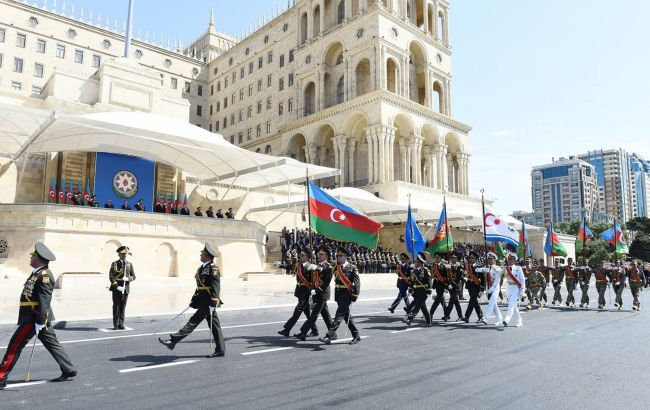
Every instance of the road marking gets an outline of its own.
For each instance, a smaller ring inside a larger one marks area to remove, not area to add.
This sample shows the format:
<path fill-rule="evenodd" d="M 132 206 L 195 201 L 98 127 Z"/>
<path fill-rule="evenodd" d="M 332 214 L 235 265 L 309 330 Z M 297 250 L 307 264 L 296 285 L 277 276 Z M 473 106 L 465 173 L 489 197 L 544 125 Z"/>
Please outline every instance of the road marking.
<path fill-rule="evenodd" d="M 135 330 L 132 328 L 124 326 L 126 327 L 124 329 L 116 330 L 115 330 L 111 328 L 103 328 L 97 329 L 101 332 L 108 333 L 119 332 L 123 332 Z"/>
<path fill-rule="evenodd" d="M 39 380 L 41 381 L 27 382 L 11 384 L 9 384 L 4 388 L 9 389 L 21 387 L 25 387 L 29 386 L 45 384 L 51 382 L 48 380 Z"/>
<path fill-rule="evenodd" d="M 250 355 L 260 354 L 272 352 L 288 350 L 293 349 L 293 347 L 282 347 L 278 348 L 274 348 L 254 351 L 241 353 L 241 354 L 245 356 Z"/>
<path fill-rule="evenodd" d="M 422 327 L 412 327 L 414 328 L 410 328 L 399 330 L 392 331 L 389 333 L 393 334 L 407 332 L 417 330 L 421 330 L 426 328 Z"/>
<path fill-rule="evenodd" d="M 344 338 L 340 339 L 332 340 L 332 344 L 336 344 L 348 342 L 352 340 L 352 337 L 347 337 L 349 338 Z M 360 336 L 361 339 L 365 339 L 369 337 L 370 336 L 365 335 L 364 336 Z"/>
<path fill-rule="evenodd" d="M 186 361 L 174 362 L 157 365 L 144 366 L 140 367 L 125 369 L 119 370 L 119 373 L 128 373 L 146 370 L 175 366 L 194 363 L 200 360 L 188 360 Z"/>

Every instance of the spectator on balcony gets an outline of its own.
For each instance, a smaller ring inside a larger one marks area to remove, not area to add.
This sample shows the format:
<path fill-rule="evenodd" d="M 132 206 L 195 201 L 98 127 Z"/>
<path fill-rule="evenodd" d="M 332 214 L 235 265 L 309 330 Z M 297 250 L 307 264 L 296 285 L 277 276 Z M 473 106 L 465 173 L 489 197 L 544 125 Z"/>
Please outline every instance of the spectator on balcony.
<path fill-rule="evenodd" d="M 104 208 L 109 209 L 114 209 L 114 205 L 112 199 L 110 199 L 104 204 Z"/>
<path fill-rule="evenodd" d="M 203 217 L 203 214 L 200 206 L 198 207 L 197 207 L 195 212 L 194 215 L 199 217 Z"/>

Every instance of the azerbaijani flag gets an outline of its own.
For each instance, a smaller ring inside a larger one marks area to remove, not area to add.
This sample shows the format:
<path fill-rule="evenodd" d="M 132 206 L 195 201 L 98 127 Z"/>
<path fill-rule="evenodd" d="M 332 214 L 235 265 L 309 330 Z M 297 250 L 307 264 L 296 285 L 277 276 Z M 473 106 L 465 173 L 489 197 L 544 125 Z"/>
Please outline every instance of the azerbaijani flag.
<path fill-rule="evenodd" d="M 309 181 L 309 196 L 310 226 L 314 231 L 331 239 L 347 242 L 352 242 L 371 249 L 377 248 L 378 232 L 382 225 L 337 200 L 323 191 L 313 183 Z"/>
<path fill-rule="evenodd" d="M 517 249 L 517 256 L 519 259 L 523 259 L 526 257 L 531 257 L 531 252 L 529 243 L 527 233 L 525 222 L 522 222 L 522 229 L 519 236 L 519 243 Z"/>
<path fill-rule="evenodd" d="M 90 204 L 91 195 L 90 184 L 88 179 L 87 182 L 84 192 L 84 198 L 86 202 L 86 204 Z"/>
<path fill-rule="evenodd" d="M 629 254 L 629 249 L 627 244 L 623 233 L 619 224 L 615 222 L 615 227 L 609 229 L 601 233 L 601 238 L 615 246 L 615 253 L 625 255 Z"/>
<path fill-rule="evenodd" d="M 61 183 L 60 190 L 58 194 L 58 203 L 61 204 L 66 204 L 65 184 L 65 182 L 62 178 Z"/>
<path fill-rule="evenodd" d="M 446 204 L 444 204 L 434 235 L 434 238 L 428 242 L 426 250 L 433 256 L 437 253 L 445 253 L 453 250 L 454 244 L 453 237 L 447 229 L 448 227 L 448 223 L 446 213 Z"/>
<path fill-rule="evenodd" d="M 56 185 L 55 179 L 56 178 L 52 177 L 50 186 L 49 193 L 48 203 L 52 204 L 56 204 L 57 202 L 57 196 L 56 189 L 55 185 Z"/>
<path fill-rule="evenodd" d="M 505 251 L 501 242 L 492 242 L 490 250 L 496 254 L 497 256 L 497 260 L 505 260 L 506 255 Z"/>
<path fill-rule="evenodd" d="M 582 254 L 584 249 L 584 244 L 585 246 L 588 240 L 594 237 L 593 233 L 589 229 L 586 224 L 586 219 L 583 215 L 582 223 L 577 236 L 575 244 L 575 249 L 576 257 Z"/>
<path fill-rule="evenodd" d="M 566 249 L 559 239 L 553 228 L 552 222 L 548 229 L 547 236 L 544 250 L 546 255 L 551 256 L 558 256 L 565 257 L 569 254 Z"/>
<path fill-rule="evenodd" d="M 68 200 L 68 204 L 70 205 L 74 205 L 73 194 L 73 184 L 71 179 L 70 178 L 68 187 L 66 189 L 66 196 Z"/>

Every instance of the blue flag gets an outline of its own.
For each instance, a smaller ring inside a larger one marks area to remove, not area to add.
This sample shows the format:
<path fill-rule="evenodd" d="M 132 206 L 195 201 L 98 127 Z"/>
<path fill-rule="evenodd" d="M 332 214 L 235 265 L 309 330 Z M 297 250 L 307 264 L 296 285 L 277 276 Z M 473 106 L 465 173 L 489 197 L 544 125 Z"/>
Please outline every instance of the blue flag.
<path fill-rule="evenodd" d="M 423 236 L 418 227 L 417 222 L 413 217 L 411 211 L 411 207 L 409 203 L 408 210 L 408 214 L 407 219 L 405 236 L 406 246 L 407 251 L 412 254 L 414 260 L 418 253 L 424 251 L 426 246 L 426 242 Z"/>

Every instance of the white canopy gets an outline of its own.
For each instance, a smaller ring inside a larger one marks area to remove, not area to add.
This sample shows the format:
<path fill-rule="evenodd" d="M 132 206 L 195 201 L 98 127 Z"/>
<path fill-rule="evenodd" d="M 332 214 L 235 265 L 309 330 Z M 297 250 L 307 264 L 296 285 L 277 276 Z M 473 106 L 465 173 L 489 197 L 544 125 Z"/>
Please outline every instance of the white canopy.
<path fill-rule="evenodd" d="M 302 163 L 290 158 L 270 156 L 249 151 L 230 144 L 221 136 L 185 122 L 166 117 L 140 112 L 107 112 L 77 115 L 52 113 L 43 110 L 31 109 L 0 103 L 0 152 L 16 157 L 25 153 L 70 151 L 115 153 L 136 156 L 171 165 L 196 177 L 203 183 L 217 182 L 252 190 L 263 189 L 303 181 L 308 174 L 311 179 L 319 179 L 338 175 L 340 170 Z"/>

